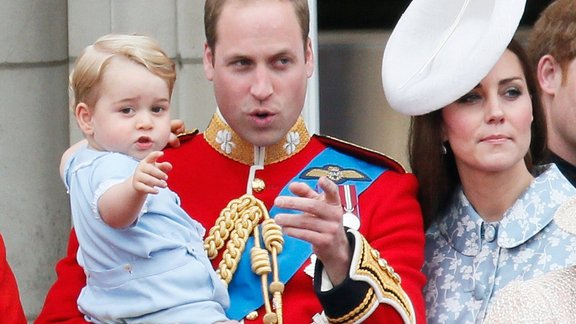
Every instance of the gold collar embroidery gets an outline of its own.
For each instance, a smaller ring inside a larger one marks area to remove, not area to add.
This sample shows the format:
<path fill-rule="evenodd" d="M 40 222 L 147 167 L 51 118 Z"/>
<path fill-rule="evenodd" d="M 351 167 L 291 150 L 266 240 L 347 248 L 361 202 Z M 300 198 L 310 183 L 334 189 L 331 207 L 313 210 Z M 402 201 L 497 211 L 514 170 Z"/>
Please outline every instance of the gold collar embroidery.
<path fill-rule="evenodd" d="M 247 165 L 251 165 L 255 164 L 255 156 L 254 151 L 257 147 L 242 139 L 222 118 L 219 113 L 215 113 L 209 125 L 204 133 L 204 137 L 209 144 L 211 146 L 220 153 L 236 161 Z M 304 122 L 303 118 L 300 116 L 295 124 L 286 135 L 284 140 L 265 148 L 265 155 L 264 164 L 266 165 L 282 161 L 297 153 L 303 149 L 310 140 L 310 136 Z"/>

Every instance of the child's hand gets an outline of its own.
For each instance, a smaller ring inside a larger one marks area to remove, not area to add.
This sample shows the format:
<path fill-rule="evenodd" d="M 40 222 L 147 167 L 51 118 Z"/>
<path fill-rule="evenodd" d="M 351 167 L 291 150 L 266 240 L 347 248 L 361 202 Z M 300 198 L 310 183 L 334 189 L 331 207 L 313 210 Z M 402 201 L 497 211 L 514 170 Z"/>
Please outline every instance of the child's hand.
<path fill-rule="evenodd" d="M 168 162 L 156 162 L 164 153 L 161 151 L 154 151 L 149 154 L 143 159 L 139 163 L 134 173 L 132 182 L 135 190 L 141 192 L 154 194 L 158 193 L 157 187 L 162 188 L 167 188 L 167 173 L 172 169 L 172 165 Z"/>

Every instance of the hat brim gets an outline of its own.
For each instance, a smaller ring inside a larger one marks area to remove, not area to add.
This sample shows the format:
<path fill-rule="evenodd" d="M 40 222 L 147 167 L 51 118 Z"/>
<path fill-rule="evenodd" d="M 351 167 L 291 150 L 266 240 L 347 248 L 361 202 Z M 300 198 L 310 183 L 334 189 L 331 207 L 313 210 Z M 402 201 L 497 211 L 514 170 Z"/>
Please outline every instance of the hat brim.
<path fill-rule="evenodd" d="M 526 0 L 413 0 L 398 22 L 387 43 L 382 60 L 382 79 L 385 95 L 391 107 L 399 112 L 410 115 L 421 115 L 441 108 L 453 102 L 476 86 L 489 72 L 501 56 L 512 39 L 523 14 Z"/>

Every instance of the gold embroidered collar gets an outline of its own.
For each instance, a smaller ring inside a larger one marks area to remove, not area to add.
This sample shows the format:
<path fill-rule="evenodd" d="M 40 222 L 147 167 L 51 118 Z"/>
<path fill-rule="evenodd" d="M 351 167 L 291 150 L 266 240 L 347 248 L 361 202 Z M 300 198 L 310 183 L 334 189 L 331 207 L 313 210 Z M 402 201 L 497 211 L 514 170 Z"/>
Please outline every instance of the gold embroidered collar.
<path fill-rule="evenodd" d="M 259 149 L 259 148 L 241 138 L 224 120 L 217 111 L 212 118 L 209 125 L 204 133 L 204 137 L 209 144 L 211 146 L 220 153 L 234 160 L 247 165 L 252 165 L 258 163 L 254 160 L 258 158 L 254 151 Z M 264 148 L 264 163 L 265 165 L 282 161 L 302 150 L 310 140 L 310 136 L 305 125 L 303 118 L 299 117 L 296 123 L 289 131 L 283 140 L 273 145 Z"/>

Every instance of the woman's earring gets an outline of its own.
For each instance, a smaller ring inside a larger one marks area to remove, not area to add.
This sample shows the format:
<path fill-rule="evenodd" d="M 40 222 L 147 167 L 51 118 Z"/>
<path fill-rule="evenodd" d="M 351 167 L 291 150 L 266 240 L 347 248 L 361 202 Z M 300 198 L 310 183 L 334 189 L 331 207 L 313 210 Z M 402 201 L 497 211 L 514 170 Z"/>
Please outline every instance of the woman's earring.
<path fill-rule="evenodd" d="M 441 151 L 442 155 L 446 155 L 447 153 L 447 149 L 445 145 L 445 142 L 442 142 L 441 147 Z"/>

